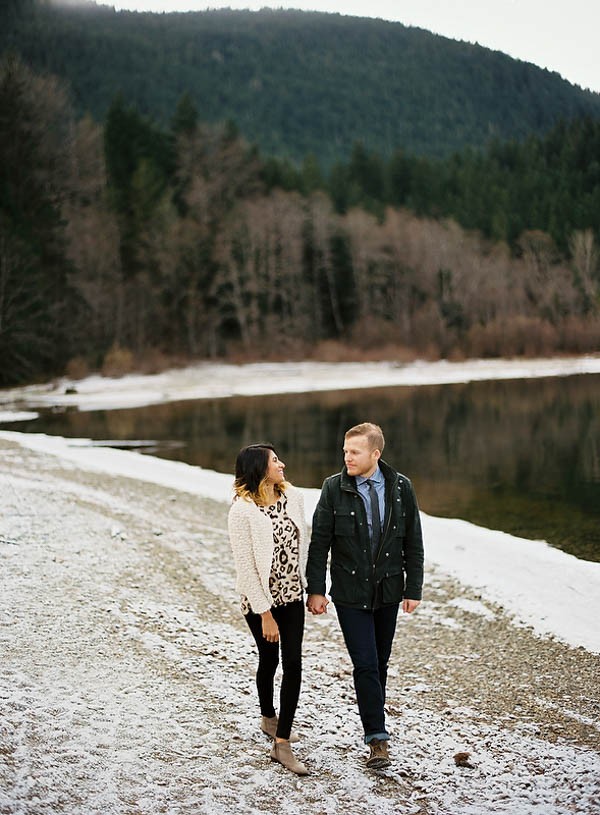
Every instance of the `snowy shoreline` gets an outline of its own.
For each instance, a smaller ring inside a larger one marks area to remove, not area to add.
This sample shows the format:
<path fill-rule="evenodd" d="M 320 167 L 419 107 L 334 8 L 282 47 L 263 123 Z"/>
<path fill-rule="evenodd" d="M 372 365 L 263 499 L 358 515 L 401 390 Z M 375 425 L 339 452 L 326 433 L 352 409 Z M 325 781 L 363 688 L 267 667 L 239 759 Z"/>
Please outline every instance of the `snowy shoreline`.
<path fill-rule="evenodd" d="M 81 411 L 131 408 L 177 401 L 245 396 L 388 387 L 453 384 L 488 380 L 523 379 L 600 373 L 600 354 L 565 358 L 469 360 L 462 362 L 431 362 L 417 361 L 405 364 L 389 362 L 343 363 L 303 362 L 257 363 L 238 365 L 219 363 L 204 363 L 155 375 L 128 375 L 117 379 L 93 375 L 81 380 L 60 379 L 53 383 L 0 390 L 0 421 L 9 422 L 14 411 L 14 421 L 36 418 L 35 408 L 76 407 Z"/>
<path fill-rule="evenodd" d="M 464 585 L 476 590 L 488 600 L 502 606 L 517 625 L 529 626 L 540 636 L 550 636 L 574 647 L 582 647 L 593 653 L 600 654 L 600 627 L 596 624 L 600 614 L 600 563 L 582 561 L 541 541 L 524 539 L 459 520 L 434 517 L 422 513 L 427 559 Z M 174 461 L 165 460 L 128 451 L 91 447 L 88 440 L 0 431 L 0 437 L 36 451 L 50 454 L 83 470 L 119 475 L 222 502 L 228 502 L 231 496 L 232 476 Z M 303 489 L 308 522 L 318 499 L 319 490 Z"/>
<path fill-rule="evenodd" d="M 521 360 L 471 360 L 463 362 L 363 363 L 258 363 L 242 365 L 208 363 L 148 376 L 131 375 L 116 379 L 94 376 L 75 382 L 63 379 L 51 385 L 26 387 L 0 391 L 0 422 L 34 420 L 36 407 L 75 406 L 80 410 L 115 409 L 191 399 L 364 388 L 442 384 L 497 379 L 532 378 L 600 373 L 600 355 L 569 358 Z M 455 519 L 436 518 L 423 514 L 428 558 L 446 572 L 505 608 L 519 624 L 530 626 L 540 635 L 555 637 L 568 644 L 600 654 L 600 629 L 596 624 L 600 610 L 600 563 L 585 562 L 554 548 L 543 541 L 531 541 Z M 0 435 L 32 449 L 49 453 L 86 469 L 118 474 L 225 502 L 230 499 L 232 476 L 132 452 L 90 446 L 90 441 L 0 431 Z M 309 521 L 319 491 L 304 489 Z"/>
<path fill-rule="evenodd" d="M 465 580 L 471 570 L 488 569 L 492 548 L 503 561 L 522 566 L 521 554 L 527 554 L 528 592 L 541 590 L 541 581 L 581 584 L 586 568 L 565 580 L 568 557 L 558 553 L 557 570 L 546 569 L 553 554 L 543 545 L 512 539 L 513 551 L 491 533 L 464 523 L 424 517 L 428 551 L 425 600 L 415 614 L 400 617 L 388 677 L 388 716 L 393 764 L 386 772 L 368 773 L 364 769 L 365 749 L 352 688 L 352 670 L 334 613 L 305 620 L 303 688 L 295 723 L 301 739 L 297 749 L 312 775 L 301 781 L 269 760 L 269 743 L 260 730 L 254 683 L 256 660 L 250 634 L 240 613 L 225 524 L 232 477 L 127 451 L 84 446 L 87 442 L 7 432 L 0 434 L 0 648 L 0 811 L 9 815 L 156 815 L 167 812 L 179 815 L 365 815 L 558 815 L 600 812 L 600 728 L 597 695 L 599 655 L 570 647 L 528 624 L 523 610 L 492 601 L 497 581 L 484 590 L 472 589 L 437 565 L 437 546 Z M 572 633 L 581 634 L 580 621 L 570 616 L 575 593 L 560 602 Z M 579 603 L 593 621 L 596 599 Z M 307 501 L 314 503 L 316 491 L 306 491 Z M 457 764 L 458 755 L 470 757 L 466 765 Z"/>

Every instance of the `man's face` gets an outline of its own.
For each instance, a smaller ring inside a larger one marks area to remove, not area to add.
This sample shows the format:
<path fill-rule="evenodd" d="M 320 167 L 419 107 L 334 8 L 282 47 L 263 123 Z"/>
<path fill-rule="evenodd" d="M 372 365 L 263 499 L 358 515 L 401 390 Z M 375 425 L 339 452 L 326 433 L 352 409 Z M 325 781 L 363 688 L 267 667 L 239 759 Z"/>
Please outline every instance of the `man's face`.
<path fill-rule="evenodd" d="M 366 436 L 352 436 L 345 438 L 343 450 L 344 454 L 344 461 L 349 475 L 353 476 L 370 477 L 376 469 L 378 461 L 381 455 L 379 449 L 371 450 Z"/>

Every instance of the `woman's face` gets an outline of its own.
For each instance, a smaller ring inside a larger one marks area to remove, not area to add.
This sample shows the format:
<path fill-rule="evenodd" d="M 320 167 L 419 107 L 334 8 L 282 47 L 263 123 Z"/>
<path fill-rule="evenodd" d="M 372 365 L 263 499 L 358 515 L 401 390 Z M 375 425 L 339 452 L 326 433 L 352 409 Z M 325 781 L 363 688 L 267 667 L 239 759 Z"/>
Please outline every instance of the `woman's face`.
<path fill-rule="evenodd" d="M 266 474 L 266 479 L 269 484 L 276 485 L 282 483 L 284 480 L 284 472 L 285 466 L 284 462 L 280 460 L 274 451 L 268 450 L 269 456 Z"/>

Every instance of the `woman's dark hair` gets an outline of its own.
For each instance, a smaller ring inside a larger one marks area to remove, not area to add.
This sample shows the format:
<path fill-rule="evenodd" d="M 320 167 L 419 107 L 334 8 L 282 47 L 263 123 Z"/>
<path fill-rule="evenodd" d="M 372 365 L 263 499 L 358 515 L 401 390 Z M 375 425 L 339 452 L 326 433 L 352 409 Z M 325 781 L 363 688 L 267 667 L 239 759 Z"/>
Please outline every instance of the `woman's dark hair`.
<path fill-rule="evenodd" d="M 269 462 L 269 451 L 275 452 L 275 448 L 269 443 L 257 443 L 245 447 L 240 450 L 236 460 L 234 490 L 241 497 L 261 498 L 261 484 L 265 478 Z"/>

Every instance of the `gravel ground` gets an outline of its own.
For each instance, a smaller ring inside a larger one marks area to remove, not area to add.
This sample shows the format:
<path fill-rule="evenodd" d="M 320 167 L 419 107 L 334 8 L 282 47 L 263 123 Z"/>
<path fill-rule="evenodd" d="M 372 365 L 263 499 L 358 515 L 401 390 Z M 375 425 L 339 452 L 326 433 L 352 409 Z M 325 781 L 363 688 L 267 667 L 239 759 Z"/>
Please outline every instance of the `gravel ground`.
<path fill-rule="evenodd" d="M 394 765 L 388 772 L 368 773 L 363 767 L 365 753 L 353 697 L 350 667 L 334 615 L 306 621 L 304 686 L 296 722 L 302 740 L 296 750 L 312 772 L 301 780 L 268 760 L 269 741 L 260 733 L 253 680 L 256 655 L 238 610 L 226 532 L 227 505 L 148 483 L 92 472 L 0 439 L 0 811 L 3 815 L 106 814 L 125 815 L 246 813 L 324 815 L 364 813 L 454 815 L 600 813 L 600 657 L 533 634 L 532 630 L 518 626 L 500 609 L 429 566 L 425 599 L 415 616 L 400 619 L 390 673 L 388 703 Z M 454 756 L 469 753 L 459 767 Z"/>

